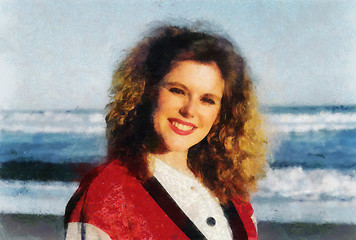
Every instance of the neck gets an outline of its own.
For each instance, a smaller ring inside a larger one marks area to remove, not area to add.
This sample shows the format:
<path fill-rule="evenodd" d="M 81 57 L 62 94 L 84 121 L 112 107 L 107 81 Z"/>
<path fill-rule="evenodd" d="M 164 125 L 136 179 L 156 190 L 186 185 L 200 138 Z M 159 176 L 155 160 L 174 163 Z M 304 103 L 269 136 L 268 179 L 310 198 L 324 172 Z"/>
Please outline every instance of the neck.
<path fill-rule="evenodd" d="M 162 153 L 156 154 L 150 153 L 150 155 L 154 158 L 156 158 L 173 168 L 183 173 L 188 175 L 192 175 L 193 174 L 189 168 L 188 169 L 187 160 L 187 152 L 165 152 L 167 153 Z"/>

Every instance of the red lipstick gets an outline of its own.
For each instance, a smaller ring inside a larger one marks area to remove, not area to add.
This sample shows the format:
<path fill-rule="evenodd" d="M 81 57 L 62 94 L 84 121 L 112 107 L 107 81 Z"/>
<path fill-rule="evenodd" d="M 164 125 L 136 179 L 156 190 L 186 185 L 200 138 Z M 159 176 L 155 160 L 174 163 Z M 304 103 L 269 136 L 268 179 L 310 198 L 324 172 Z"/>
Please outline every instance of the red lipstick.
<path fill-rule="evenodd" d="M 179 119 L 173 118 L 169 118 L 169 125 L 174 132 L 180 135 L 188 135 L 192 133 L 197 127 L 197 126 L 191 123 L 187 122 L 184 121 Z M 187 131 L 179 129 L 172 124 L 172 122 L 177 122 L 183 125 L 189 126 L 194 128 L 191 128 L 193 129 Z"/>

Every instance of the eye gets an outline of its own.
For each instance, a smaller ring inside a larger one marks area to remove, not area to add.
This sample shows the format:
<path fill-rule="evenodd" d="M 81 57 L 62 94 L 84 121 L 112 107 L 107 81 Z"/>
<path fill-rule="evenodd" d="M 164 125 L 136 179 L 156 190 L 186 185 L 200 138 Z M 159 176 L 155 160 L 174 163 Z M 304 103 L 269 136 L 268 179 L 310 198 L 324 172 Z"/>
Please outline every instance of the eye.
<path fill-rule="evenodd" d="M 170 88 L 169 91 L 172 93 L 176 94 L 180 94 L 185 95 L 185 91 L 179 88 L 173 87 L 174 88 Z"/>
<path fill-rule="evenodd" d="M 214 103 L 216 102 L 212 99 L 208 97 L 204 97 L 204 99 L 203 97 L 201 101 L 204 101 L 202 102 L 212 105 L 216 104 Z"/>

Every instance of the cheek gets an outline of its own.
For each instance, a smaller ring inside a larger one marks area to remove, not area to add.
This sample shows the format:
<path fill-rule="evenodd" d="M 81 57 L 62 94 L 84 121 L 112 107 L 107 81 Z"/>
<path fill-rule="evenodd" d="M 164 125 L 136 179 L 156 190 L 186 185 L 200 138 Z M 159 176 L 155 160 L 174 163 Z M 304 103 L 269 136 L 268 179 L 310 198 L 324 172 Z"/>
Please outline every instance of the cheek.
<path fill-rule="evenodd" d="M 211 111 L 206 118 L 207 119 L 207 123 L 208 121 L 210 126 L 211 124 L 211 126 L 218 122 L 219 118 L 219 111 L 220 113 L 219 109 L 215 109 Z"/>
<path fill-rule="evenodd" d="M 163 90 L 162 90 L 157 94 L 159 94 L 157 100 L 157 107 L 156 105 L 157 110 L 168 109 L 175 102 L 171 99 L 173 98 Z"/>
<path fill-rule="evenodd" d="M 171 114 L 172 110 L 173 103 L 171 99 L 172 98 L 167 97 L 167 94 L 161 93 L 159 93 L 159 95 L 157 99 L 157 104 L 154 111 L 153 112 L 152 116 L 154 127 L 155 125 L 155 130 L 157 130 L 157 127 L 160 127 L 166 118 Z"/>
<path fill-rule="evenodd" d="M 159 95 L 157 99 L 157 103 L 153 112 L 153 119 L 155 124 L 157 120 L 162 114 L 163 114 L 165 110 L 164 107 L 165 109 L 165 104 L 163 104 L 167 101 L 166 100 L 162 94 L 159 94 Z"/>
<path fill-rule="evenodd" d="M 203 119 L 202 117 L 202 121 L 204 124 L 204 132 L 207 134 L 215 124 L 217 124 L 219 120 L 218 115 L 218 111 L 213 111 L 209 113 L 204 115 Z"/>

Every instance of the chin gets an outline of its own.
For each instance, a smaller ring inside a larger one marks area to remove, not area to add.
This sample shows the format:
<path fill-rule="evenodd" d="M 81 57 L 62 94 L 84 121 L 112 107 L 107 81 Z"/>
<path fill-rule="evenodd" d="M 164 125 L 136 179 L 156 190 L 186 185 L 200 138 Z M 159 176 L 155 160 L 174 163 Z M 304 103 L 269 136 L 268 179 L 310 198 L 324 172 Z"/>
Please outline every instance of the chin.
<path fill-rule="evenodd" d="M 168 146 L 166 147 L 168 151 L 173 152 L 187 152 L 189 149 L 189 147 L 175 146 Z"/>
<path fill-rule="evenodd" d="M 176 142 L 167 143 L 166 146 L 167 149 L 172 152 L 187 152 L 192 145 L 191 144 L 187 144 L 187 142 L 176 141 Z"/>

